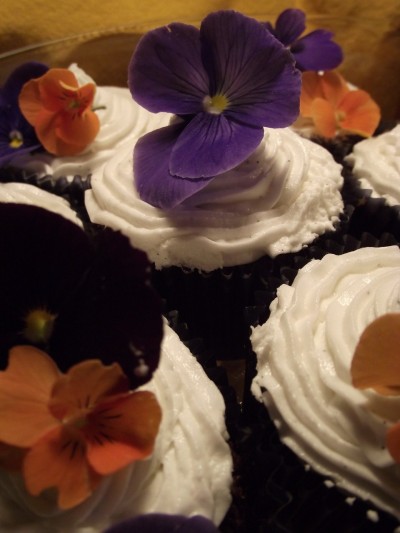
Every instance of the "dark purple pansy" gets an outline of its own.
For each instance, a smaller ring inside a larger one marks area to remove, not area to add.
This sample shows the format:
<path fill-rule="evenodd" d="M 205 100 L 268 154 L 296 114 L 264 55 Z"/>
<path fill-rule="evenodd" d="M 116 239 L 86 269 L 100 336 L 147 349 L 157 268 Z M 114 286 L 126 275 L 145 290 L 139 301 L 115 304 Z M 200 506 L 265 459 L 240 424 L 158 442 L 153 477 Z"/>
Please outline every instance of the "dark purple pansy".
<path fill-rule="evenodd" d="M 309 71 L 330 70 L 335 68 L 343 61 L 343 54 L 340 46 L 332 41 L 333 33 L 322 29 L 316 30 L 300 38 L 306 28 L 305 22 L 306 18 L 305 13 L 299 9 L 287 9 L 279 15 L 276 21 L 275 28 L 268 22 L 264 24 L 292 53 L 296 62 L 296 67 L 302 71 L 311 70 Z"/>
<path fill-rule="evenodd" d="M 152 514 L 142 515 L 123 522 L 107 529 L 105 533 L 195 533 L 218 533 L 216 526 L 209 520 L 199 515 L 191 517 L 187 517 L 179 515 L 174 515 L 158 514 Z"/>
<path fill-rule="evenodd" d="M 145 135 L 137 142 L 134 152 L 134 171 L 136 187 L 141 198 L 152 205 L 166 209 L 172 208 L 207 185 L 209 180 L 241 163 L 254 151 L 263 138 L 263 127 L 286 127 L 298 117 L 301 79 L 291 55 L 280 42 L 257 21 L 234 11 L 221 11 L 209 15 L 202 22 L 200 29 L 179 22 L 150 31 L 141 39 L 130 62 L 128 82 L 133 98 L 144 107 L 153 112 L 169 112 L 180 117 L 170 125 Z"/>
<path fill-rule="evenodd" d="M 0 368 L 6 368 L 9 350 L 13 345 L 32 344 L 48 352 L 62 371 L 85 359 L 100 359 L 104 364 L 119 363 L 131 381 L 132 389 L 148 381 L 158 364 L 162 329 L 160 299 L 149 284 L 150 267 L 146 254 L 131 247 L 128 239 L 118 232 L 106 229 L 92 239 L 77 225 L 58 215 L 38 207 L 18 204 L 0 204 Z"/>
<path fill-rule="evenodd" d="M 46 65 L 36 62 L 27 62 L 20 66 L 12 72 L 2 88 L 0 88 L 0 166 L 5 166 L 16 153 L 20 154 L 27 153 L 42 146 L 36 136 L 34 129 L 23 116 L 20 110 L 18 102 L 18 97 L 23 85 L 31 79 L 42 76 L 48 69 Z"/>

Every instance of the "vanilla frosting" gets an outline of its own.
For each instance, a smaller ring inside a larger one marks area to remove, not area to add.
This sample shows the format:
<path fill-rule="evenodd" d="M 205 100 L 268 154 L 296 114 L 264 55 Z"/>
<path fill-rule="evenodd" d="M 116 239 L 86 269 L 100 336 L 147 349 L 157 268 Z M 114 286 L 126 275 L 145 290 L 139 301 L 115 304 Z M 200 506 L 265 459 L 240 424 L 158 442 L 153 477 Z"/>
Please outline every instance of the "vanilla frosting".
<path fill-rule="evenodd" d="M 225 266 L 232 266 L 251 262 L 266 254 L 273 256 L 284 253 L 297 251 L 310 242 L 318 235 L 333 229 L 343 208 L 340 190 L 342 183 L 341 168 L 327 151 L 287 129 L 265 129 L 264 139 L 256 151 L 236 168 L 216 177 L 203 189 L 172 210 L 162 210 L 146 203 L 139 198 L 135 187 L 133 173 L 133 147 L 125 146 L 101 169 L 92 174 L 92 190 L 86 191 L 85 202 L 91 221 L 120 230 L 129 237 L 133 245 L 145 251 L 158 268 L 174 265 L 210 271 Z"/>
<path fill-rule="evenodd" d="M 393 129 L 380 135 L 366 139 L 356 144 L 353 149 L 352 153 L 344 159 L 353 166 L 353 174 L 359 179 L 361 187 L 372 191 L 372 197 L 383 197 L 389 205 L 400 205 L 400 124 Z"/>
<path fill-rule="evenodd" d="M 136 138 L 144 133 L 145 129 L 152 129 L 168 124 L 169 115 L 162 113 L 156 114 L 148 112 L 134 101 L 128 89 L 108 86 L 97 86 L 93 104 L 93 108 L 100 119 L 100 129 L 94 141 L 79 155 L 57 157 L 45 152 L 36 152 L 31 154 L 17 155 L 11 160 L 10 165 L 35 173 L 39 176 L 50 175 L 56 178 L 61 177 L 66 177 L 71 179 L 76 175 L 87 177 L 96 169 L 100 169 L 119 147 L 127 143 L 131 145 Z M 74 64 L 70 66 L 80 85 L 94 81 Z"/>
<path fill-rule="evenodd" d="M 395 464 L 385 446 L 385 436 L 388 426 L 398 420 L 400 411 L 400 397 L 383 397 L 371 389 L 358 391 L 351 383 L 350 367 L 355 348 L 365 327 L 381 314 L 400 311 L 400 252 L 397 246 L 381 248 L 364 248 L 341 256 L 327 255 L 321 260 L 314 260 L 300 270 L 292 286 L 283 285 L 278 290 L 277 297 L 271 305 L 271 314 L 266 323 L 253 329 L 251 340 L 258 359 L 257 374 L 252 385 L 253 394 L 266 405 L 283 441 L 306 462 L 322 474 L 330 476 L 340 486 L 400 518 L 400 466 Z"/>
<path fill-rule="evenodd" d="M 82 222 L 78 217 L 75 211 L 72 210 L 68 202 L 64 199 L 30 184 L 22 183 L 13 183 L 0 183 L 0 202 L 25 204 L 38 206 L 53 212 L 59 214 L 82 227 Z"/>
<path fill-rule="evenodd" d="M 221 522 L 230 504 L 230 493 L 232 462 L 224 420 L 224 402 L 217 388 L 207 377 L 199 364 L 172 329 L 165 325 L 160 364 L 151 381 L 143 389 L 154 391 L 162 409 L 162 420 L 152 457 L 139 461 L 104 479 L 90 498 L 75 508 L 65 511 L 58 510 L 50 494 L 35 498 L 26 493 L 21 478 L 3 471 L 0 476 L 0 528 L 2 532 L 25 533 L 92 533 L 102 531 L 111 524 L 139 514 L 156 512 L 189 516 L 200 514 L 210 519 L 217 525 Z"/>

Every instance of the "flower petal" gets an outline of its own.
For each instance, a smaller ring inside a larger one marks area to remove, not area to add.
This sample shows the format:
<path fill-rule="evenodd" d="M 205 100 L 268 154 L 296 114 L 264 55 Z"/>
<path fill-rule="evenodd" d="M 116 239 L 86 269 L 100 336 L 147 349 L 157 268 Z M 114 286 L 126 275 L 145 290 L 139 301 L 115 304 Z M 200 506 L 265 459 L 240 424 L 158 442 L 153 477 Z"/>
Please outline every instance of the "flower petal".
<path fill-rule="evenodd" d="M 336 68 L 343 60 L 343 55 L 341 47 L 332 40 L 333 33 L 323 30 L 315 30 L 297 41 L 291 48 L 296 61 L 296 67 L 303 71 L 311 71 L 330 70 Z"/>
<path fill-rule="evenodd" d="M 15 69 L 10 75 L 3 86 L 0 91 L 0 105 L 5 105 L 18 106 L 18 96 L 24 84 L 30 80 L 40 77 L 48 71 L 48 66 L 42 63 L 31 61 L 33 62 L 26 62 Z"/>
<path fill-rule="evenodd" d="M 299 9 L 285 9 L 278 17 L 276 21 L 274 33 L 277 38 L 286 46 L 290 45 L 305 31 L 306 27 L 305 21 L 306 17 L 304 12 Z"/>
<path fill-rule="evenodd" d="M 211 520 L 199 515 L 188 517 L 180 515 L 172 515 L 153 513 L 140 515 L 131 519 L 126 520 L 110 527 L 105 533 L 195 533 L 218 533 L 218 530 Z"/>
<path fill-rule="evenodd" d="M 85 453 L 85 443 L 79 432 L 70 428 L 59 427 L 38 442 L 26 455 L 23 467 L 23 473 L 27 489 L 34 496 L 39 495 L 44 489 L 57 488 L 58 492 L 58 506 L 62 509 L 68 509 L 77 505 L 89 497 L 99 482 L 100 478 L 88 465 Z"/>
<path fill-rule="evenodd" d="M 151 31 L 144 35 L 138 44 L 130 62 L 128 73 L 128 84 L 134 99 L 145 108 L 153 112 L 165 111 L 177 114 L 189 114 L 199 112 L 202 108 L 202 101 L 208 93 L 208 78 L 201 61 L 199 31 L 196 27 L 178 23 L 174 23 Z"/>
<path fill-rule="evenodd" d="M 31 346 L 19 346 L 13 348 L 10 353 L 9 365 L 6 371 L 0 372 L 0 441 L 16 446 L 25 447 L 32 446 L 38 439 L 58 425 L 58 421 L 49 413 L 48 404 L 52 387 L 60 375 L 58 370 L 52 359 L 43 352 Z"/>
<path fill-rule="evenodd" d="M 396 423 L 388 429 L 386 436 L 386 444 L 389 451 L 396 463 L 400 463 L 400 423 Z"/>
<path fill-rule="evenodd" d="M 333 106 L 327 101 L 320 98 L 316 98 L 313 102 L 311 108 L 312 119 L 313 119 L 316 131 L 320 135 L 327 138 L 333 138 L 335 135 L 337 126 L 336 121 L 335 110 Z"/>
<path fill-rule="evenodd" d="M 312 117 L 312 104 L 315 98 L 324 98 L 324 94 L 322 88 L 320 80 L 320 74 L 313 72 L 304 72 L 302 75 L 302 85 L 300 103 L 300 112 L 301 116 L 306 117 Z"/>
<path fill-rule="evenodd" d="M 144 459 L 152 453 L 156 436 L 158 432 L 161 419 L 161 410 L 156 398 L 153 393 L 146 391 L 140 391 L 124 396 L 111 403 L 106 402 L 98 406 L 89 417 L 89 425 L 85 433 L 88 448 L 87 455 L 89 463 L 96 472 L 102 475 L 108 475 L 126 466 L 136 460 Z"/>
<path fill-rule="evenodd" d="M 208 180 L 184 180 L 171 174 L 169 169 L 171 153 L 177 138 L 184 125 L 180 124 L 165 127 L 149 133 L 140 138 L 134 149 L 134 167 L 135 185 L 142 200 L 156 207 L 163 209 L 173 208 L 184 200 L 203 188 L 207 185 Z"/>
<path fill-rule="evenodd" d="M 233 11 L 223 11 L 209 14 L 203 21 L 201 27 L 202 55 L 204 64 L 210 78 L 210 96 L 221 93 L 229 100 L 229 106 L 224 113 L 228 118 L 253 126 L 284 127 L 290 125 L 298 116 L 301 79 L 300 72 L 294 68 L 294 61 L 292 56 L 276 38 L 257 21 Z"/>
<path fill-rule="evenodd" d="M 332 70 L 333 71 L 327 71 L 320 75 L 317 74 L 321 89 L 325 99 L 329 102 L 336 108 L 350 90 L 344 78 L 337 72 Z"/>
<path fill-rule="evenodd" d="M 180 134 L 172 150 L 170 164 L 170 173 L 185 178 L 197 178 L 212 177 L 228 170 L 240 163 L 254 151 L 261 141 L 264 133 L 262 127 L 254 127 L 228 120 L 223 114 L 217 115 L 202 113 L 195 116 Z"/>
<path fill-rule="evenodd" d="M 344 97 L 339 106 L 339 110 L 344 112 L 345 118 L 340 123 L 341 127 L 345 130 L 364 136 L 371 136 L 378 126 L 381 116 L 379 107 L 369 94 L 361 90 L 349 91 Z"/>
<path fill-rule="evenodd" d="M 153 372 L 158 365 L 163 328 L 160 298 L 150 284 L 150 264 L 145 253 L 132 247 L 128 238 L 118 232 L 106 229 L 95 236 L 96 251 L 92 257 L 90 266 L 82 272 L 82 276 L 70 296 L 63 303 L 62 310 L 56 320 L 50 342 L 50 353 L 56 360 L 59 367 L 64 371 L 80 361 L 93 357 L 100 360 L 106 365 L 117 362 L 130 380 L 131 388 L 135 388 L 151 379 Z"/>
<path fill-rule="evenodd" d="M 400 313 L 389 313 L 377 318 L 370 324 L 366 328 L 360 338 L 353 357 L 351 368 L 352 381 L 354 386 L 361 389 L 368 388 L 373 388 L 379 393 L 383 395 L 400 395 Z"/>

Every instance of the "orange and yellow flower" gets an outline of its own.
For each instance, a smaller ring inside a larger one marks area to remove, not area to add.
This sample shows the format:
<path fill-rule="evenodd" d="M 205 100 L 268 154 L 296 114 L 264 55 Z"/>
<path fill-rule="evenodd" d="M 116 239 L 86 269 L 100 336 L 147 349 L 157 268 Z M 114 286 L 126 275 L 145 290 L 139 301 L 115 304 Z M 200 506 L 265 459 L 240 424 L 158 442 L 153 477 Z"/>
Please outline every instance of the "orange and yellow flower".
<path fill-rule="evenodd" d="M 374 320 L 365 330 L 361 336 L 352 361 L 351 372 L 353 385 L 358 389 L 372 388 L 378 393 L 385 396 L 400 396 L 400 313 L 389 313 Z M 386 436 L 386 443 L 389 451 L 395 461 L 400 464 L 400 421 L 389 427 Z"/>
<path fill-rule="evenodd" d="M 14 469 L 20 467 L 28 492 L 35 496 L 47 489 L 56 488 L 58 492 L 58 504 L 60 508 L 67 509 L 77 505 L 89 497 L 104 476 L 111 474 L 133 462 L 147 457 L 152 453 L 161 418 L 160 407 L 153 393 L 146 391 L 129 391 L 128 380 L 117 363 L 105 367 L 99 360 L 87 360 L 74 366 L 64 375 L 60 372 L 52 359 L 45 353 L 31 346 L 16 346 L 10 352 L 9 365 L 5 371 L 0 372 L 0 463 L 4 468 Z"/>
<path fill-rule="evenodd" d="M 52 154 L 62 156 L 76 155 L 81 152 L 95 139 L 100 127 L 99 119 L 92 107 L 95 91 L 95 84 L 89 83 L 80 88 L 74 74 L 67 69 L 50 69 L 41 77 L 28 81 L 23 87 L 19 96 L 19 103 L 21 111 L 26 119 L 34 128 L 38 138 L 46 150 Z"/>
<path fill-rule="evenodd" d="M 332 138 L 339 132 L 352 133 L 367 137 L 373 134 L 379 123 L 381 115 L 379 107 L 366 91 L 360 90 L 351 90 L 342 76 L 335 71 L 328 71 L 321 73 L 308 71 L 303 73 L 300 103 L 300 115 L 304 118 L 311 119 L 318 134 L 327 138 Z"/>

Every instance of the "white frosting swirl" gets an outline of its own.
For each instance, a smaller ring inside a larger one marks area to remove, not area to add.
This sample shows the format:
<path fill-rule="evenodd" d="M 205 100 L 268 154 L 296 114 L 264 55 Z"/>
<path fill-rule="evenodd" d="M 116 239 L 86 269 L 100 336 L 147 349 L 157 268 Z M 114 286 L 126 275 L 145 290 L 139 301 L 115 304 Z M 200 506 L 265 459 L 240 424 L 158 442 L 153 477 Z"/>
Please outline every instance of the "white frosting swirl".
<path fill-rule="evenodd" d="M 9 203 L 15 203 L 33 205 L 44 208 L 55 213 L 59 214 L 82 227 L 82 222 L 78 217 L 75 211 L 72 210 L 68 202 L 64 199 L 46 191 L 40 189 L 33 185 L 22 183 L 0 183 L 0 202 Z"/>
<path fill-rule="evenodd" d="M 389 205 L 400 205 L 400 124 L 393 129 L 378 136 L 363 140 L 355 145 L 351 154 L 344 159 L 353 165 L 353 173 L 360 181 L 361 188 L 372 190 L 372 197 L 383 197 Z"/>
<path fill-rule="evenodd" d="M 320 261 L 313 261 L 300 270 L 292 286 L 281 286 L 271 308 L 271 315 L 267 322 L 253 330 L 251 340 L 258 359 L 258 373 L 252 384 L 252 390 L 256 397 L 266 405 L 280 433 L 282 440 L 304 460 L 322 474 L 331 476 L 339 485 L 362 498 L 371 500 L 378 506 L 400 518 L 400 466 L 395 464 L 385 446 L 385 435 L 388 425 L 398 420 L 400 412 L 400 397 L 383 397 L 371 390 L 356 390 L 351 383 L 350 366 L 355 348 L 361 334 L 369 323 L 382 314 L 400 311 L 400 252 L 397 246 L 383 248 L 364 248 L 341 256 L 327 255 Z"/>
<path fill-rule="evenodd" d="M 129 237 L 133 245 L 146 251 L 157 268 L 173 265 L 210 271 L 225 266 L 231 266 L 251 262 L 266 254 L 273 256 L 283 253 L 297 251 L 320 234 L 332 228 L 343 208 L 340 190 L 342 183 L 341 168 L 326 150 L 286 129 L 274 130 L 266 129 L 264 139 L 256 152 L 236 168 L 217 177 L 204 188 L 173 210 L 161 210 L 142 201 L 138 196 L 134 183 L 132 168 L 132 148 L 125 146 L 100 170 L 93 173 L 92 190 L 86 192 L 85 203 L 92 221 L 120 230 Z"/>
<path fill-rule="evenodd" d="M 97 87 L 93 106 L 100 120 L 100 130 L 94 141 L 80 154 L 73 156 L 57 157 L 47 153 L 41 152 L 16 156 L 11 160 L 10 165 L 35 173 L 40 176 L 49 175 L 56 177 L 66 177 L 72 179 L 76 174 L 85 177 L 98 170 L 111 158 L 115 151 L 126 143 L 132 145 L 134 141 L 148 129 L 154 129 L 168 124 L 169 115 L 163 113 L 155 114 L 147 111 L 135 102 L 127 88 L 111 87 Z M 82 80 L 87 83 L 87 79 Z"/>
<path fill-rule="evenodd" d="M 190 516 L 199 514 L 209 518 L 218 525 L 222 520 L 230 504 L 230 493 L 232 462 L 224 420 L 224 402 L 217 388 L 206 376 L 200 365 L 171 329 L 166 325 L 160 364 L 151 382 L 143 388 L 154 391 L 162 408 L 162 420 L 153 455 L 149 459 L 137 462 L 115 474 L 103 479 L 101 485 L 89 499 L 74 509 L 62 511 L 57 508 L 51 495 L 34 498 L 27 494 L 20 477 L 2 472 L 0 478 L 0 528 L 2 532 L 25 533 L 93 533 L 102 531 L 111 524 L 139 514 L 157 512 Z"/>

